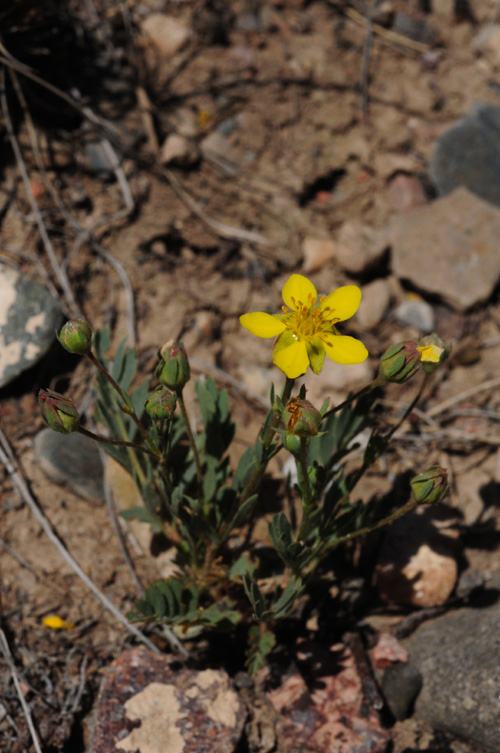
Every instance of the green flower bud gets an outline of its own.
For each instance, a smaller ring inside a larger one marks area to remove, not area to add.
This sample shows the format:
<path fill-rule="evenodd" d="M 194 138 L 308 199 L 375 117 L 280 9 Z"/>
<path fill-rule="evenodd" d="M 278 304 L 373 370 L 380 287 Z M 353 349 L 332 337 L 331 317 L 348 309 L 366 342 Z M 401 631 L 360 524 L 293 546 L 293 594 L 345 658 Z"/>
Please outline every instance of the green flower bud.
<path fill-rule="evenodd" d="M 301 441 L 300 437 L 292 434 L 285 434 L 281 435 L 283 447 L 291 453 L 294 457 L 298 457 L 300 453 Z"/>
<path fill-rule="evenodd" d="M 163 346 L 159 352 L 159 362 L 155 373 L 158 380 L 161 384 L 175 391 L 181 390 L 190 379 L 190 368 L 187 354 L 181 343 L 172 345 L 173 341 L 170 341 Z"/>
<path fill-rule="evenodd" d="M 451 346 L 445 343 L 441 337 L 435 333 L 421 339 L 418 344 L 417 350 L 419 351 L 423 369 L 426 373 L 430 374 L 434 372 L 442 362 L 448 358 L 451 352 Z"/>
<path fill-rule="evenodd" d="M 438 465 L 434 465 L 425 472 L 413 478 L 410 483 L 414 499 L 420 504 L 436 504 L 442 502 L 448 494 L 449 490 L 447 479 L 447 470 Z"/>
<path fill-rule="evenodd" d="M 293 435 L 300 437 L 309 437 L 317 435 L 320 427 L 322 418 L 319 412 L 309 401 L 296 398 L 292 398 L 285 406 L 282 417 L 288 432 Z"/>
<path fill-rule="evenodd" d="M 146 411 L 151 418 L 156 421 L 168 419 L 172 418 L 176 407 L 176 395 L 168 391 L 164 386 L 160 385 L 153 393 L 149 395 L 145 402 L 145 407 Z"/>
<path fill-rule="evenodd" d="M 86 320 L 80 319 L 74 319 L 67 322 L 62 328 L 59 334 L 56 333 L 57 338 L 62 346 L 71 353 L 81 355 L 85 355 L 89 353 L 91 348 L 93 333 L 92 327 Z"/>
<path fill-rule="evenodd" d="M 420 354 L 417 348 L 417 343 L 413 341 L 405 341 L 387 349 L 380 359 L 379 372 L 382 379 L 386 382 L 390 382 L 403 383 L 409 380 L 421 367 L 421 361 Z"/>
<path fill-rule="evenodd" d="M 80 423 L 80 417 L 74 403 L 71 399 L 53 391 L 40 389 L 38 396 L 38 404 L 43 421 L 53 430 L 66 435 L 71 433 L 77 431 Z"/>

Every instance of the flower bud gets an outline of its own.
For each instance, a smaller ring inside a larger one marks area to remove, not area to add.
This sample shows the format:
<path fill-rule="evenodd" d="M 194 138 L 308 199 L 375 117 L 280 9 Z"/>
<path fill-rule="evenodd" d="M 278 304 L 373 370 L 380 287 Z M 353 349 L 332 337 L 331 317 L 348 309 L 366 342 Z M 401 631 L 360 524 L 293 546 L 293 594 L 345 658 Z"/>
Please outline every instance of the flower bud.
<path fill-rule="evenodd" d="M 71 433 L 77 431 L 80 423 L 80 417 L 74 403 L 71 399 L 53 391 L 40 389 L 38 396 L 38 404 L 43 421 L 53 430 L 66 435 Z"/>
<path fill-rule="evenodd" d="M 176 407 L 176 395 L 168 391 L 164 386 L 160 385 L 153 393 L 149 395 L 145 402 L 145 407 L 146 411 L 151 418 L 156 421 L 172 418 Z"/>
<path fill-rule="evenodd" d="M 72 354 L 85 355 L 89 353 L 91 348 L 93 333 L 91 325 L 85 319 L 74 319 L 67 322 L 62 328 L 59 334 L 56 334 L 57 338 L 63 347 Z"/>
<path fill-rule="evenodd" d="M 159 352 L 159 362 L 155 373 L 158 380 L 161 384 L 175 391 L 181 390 L 190 379 L 190 368 L 187 354 L 181 343 L 172 345 L 173 341 L 170 341 L 163 346 Z"/>
<path fill-rule="evenodd" d="M 421 339 L 418 344 L 417 349 L 420 353 L 420 357 L 424 371 L 429 374 L 434 372 L 441 363 L 448 358 L 451 352 L 451 348 L 438 334 L 434 333 Z"/>
<path fill-rule="evenodd" d="M 292 398 L 285 406 L 283 413 L 283 420 L 287 429 L 290 434 L 300 437 L 309 437 L 317 435 L 319 430 L 322 418 L 319 412 L 309 401 L 296 398 Z"/>
<path fill-rule="evenodd" d="M 442 502 L 448 494 L 449 490 L 447 479 L 447 470 L 438 465 L 434 465 L 425 472 L 413 478 L 410 483 L 414 499 L 420 504 L 436 504 Z"/>
<path fill-rule="evenodd" d="M 409 380 L 421 367 L 421 359 L 420 354 L 417 348 L 417 343 L 413 341 L 405 341 L 387 349 L 380 359 L 379 372 L 382 379 L 386 382 L 390 382 L 403 383 Z"/>

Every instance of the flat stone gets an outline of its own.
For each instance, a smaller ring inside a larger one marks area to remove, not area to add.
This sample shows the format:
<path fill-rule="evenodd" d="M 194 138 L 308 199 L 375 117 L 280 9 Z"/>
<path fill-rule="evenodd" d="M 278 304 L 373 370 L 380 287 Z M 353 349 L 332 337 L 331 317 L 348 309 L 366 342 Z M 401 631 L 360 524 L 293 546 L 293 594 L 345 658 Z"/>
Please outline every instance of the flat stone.
<path fill-rule="evenodd" d="M 362 274 L 376 266 L 381 260 L 388 246 L 388 241 L 385 232 L 372 228 L 357 221 L 347 221 L 340 227 L 336 249 L 337 261 L 344 270 L 352 274 Z"/>
<path fill-rule="evenodd" d="M 308 274 L 321 269 L 330 261 L 335 257 L 335 245 L 334 241 L 327 239 L 323 239 L 311 237 L 306 237 L 303 242 L 302 249 L 304 258 L 303 267 L 304 274 Z"/>
<path fill-rule="evenodd" d="M 356 320 L 362 330 L 369 330 L 378 326 L 389 309 L 391 297 L 388 283 L 383 278 L 372 282 L 362 287 L 362 298 L 360 306 L 356 314 Z"/>
<path fill-rule="evenodd" d="M 441 196 L 447 195 L 459 186 L 464 186 L 480 197 L 500 207 L 500 107 L 487 104 L 479 104 L 473 106 L 465 115 L 442 134 L 437 142 L 429 164 L 430 175 Z"/>
<path fill-rule="evenodd" d="M 498 628 L 500 621 L 500 603 L 498 599 L 500 584 L 500 573 L 497 572 L 481 595 L 471 602 L 471 606 L 429 621 L 420 627 L 405 643 L 410 655 L 411 662 L 418 667 L 423 677 L 423 687 L 415 706 L 416 713 L 434 728 L 461 738 L 487 753 L 498 753 L 500 748 L 499 701 L 500 675 L 500 632 Z"/>
<path fill-rule="evenodd" d="M 452 593 L 458 575 L 457 558 L 459 553 L 458 534 L 455 518 L 443 507 L 426 507 L 418 508 L 397 521 L 389 528 L 382 545 L 376 569 L 376 580 L 380 597 L 387 603 L 420 607 L 429 607 L 444 604 Z"/>
<path fill-rule="evenodd" d="M 95 720 L 91 753 L 109 753 L 113 751 L 138 751 L 145 753 L 233 753 L 241 736 L 246 717 L 246 711 L 227 674 L 222 670 L 207 669 L 200 671 L 173 668 L 168 657 L 159 656 L 141 647 L 123 651 L 106 671 L 100 687 L 95 709 Z"/>
<path fill-rule="evenodd" d="M 185 20 L 177 17 L 162 13 L 152 13 L 144 19 L 141 25 L 141 29 L 146 38 L 150 39 L 156 47 L 159 54 L 165 58 L 170 58 L 176 54 L 187 42 L 190 39 L 192 32 L 190 27 Z"/>
<path fill-rule="evenodd" d="M 435 324 L 435 320 L 433 308 L 426 301 L 420 300 L 410 300 L 404 301 L 396 307 L 394 314 L 399 323 L 413 327 L 421 333 L 430 333 L 434 330 Z"/>
<path fill-rule="evenodd" d="M 473 306 L 486 302 L 493 292 L 500 278 L 500 266 L 498 262 L 498 239 L 500 235 L 500 211 L 461 186 L 449 195 L 426 206 L 395 216 L 391 225 L 392 247 L 392 270 L 399 278 L 409 281 L 419 290 L 438 296 L 455 309 L 465 311 Z"/>
<path fill-rule="evenodd" d="M 197 162 L 199 158 L 198 151 L 192 142 L 183 135 L 172 133 L 167 138 L 163 144 L 161 151 L 161 160 L 163 164 L 173 164 L 182 167 L 187 167 L 191 166 Z"/>
<path fill-rule="evenodd" d="M 54 340 L 56 330 L 62 322 L 63 317 L 58 301 L 41 285 L 6 265 L 0 263 L 0 387 L 5 386 L 25 370 L 33 366 L 46 354 Z"/>
<path fill-rule="evenodd" d="M 86 500 L 104 502 L 103 467 L 96 443 L 92 440 L 78 433 L 64 435 L 47 428 L 37 434 L 34 441 L 34 447 L 35 455 L 44 473 L 57 484 L 68 488 L 72 492 Z"/>

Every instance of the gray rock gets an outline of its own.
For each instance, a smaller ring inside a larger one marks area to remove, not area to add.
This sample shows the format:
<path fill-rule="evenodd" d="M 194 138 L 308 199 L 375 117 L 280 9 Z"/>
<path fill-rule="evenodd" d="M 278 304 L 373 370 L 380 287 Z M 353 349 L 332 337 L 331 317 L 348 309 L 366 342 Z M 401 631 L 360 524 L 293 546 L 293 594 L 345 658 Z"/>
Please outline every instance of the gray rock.
<path fill-rule="evenodd" d="M 114 175 L 113 164 L 103 142 L 90 142 L 86 144 L 85 149 L 86 156 L 89 168 L 94 174 L 102 180 L 111 180 Z"/>
<path fill-rule="evenodd" d="M 392 270 L 398 277 L 409 281 L 419 290 L 439 296 L 451 306 L 460 311 L 464 311 L 473 306 L 485 302 L 491 295 L 500 278 L 500 265 L 498 259 L 498 239 L 500 235 L 500 211 L 461 186 L 451 194 L 426 206 L 395 216 L 392 223 Z"/>
<path fill-rule="evenodd" d="M 411 714 L 413 702 L 421 689 L 422 685 L 422 676 L 417 667 L 411 664 L 397 663 L 386 668 L 383 675 L 381 686 L 382 692 L 389 708 L 395 718 L 400 721 L 405 719 Z"/>
<path fill-rule="evenodd" d="M 496 597 L 489 606 L 477 602 L 478 608 L 465 608 L 433 620 L 421 626 L 405 644 L 413 663 L 419 668 L 423 678 L 423 687 L 416 703 L 416 712 L 433 727 L 466 740 L 488 753 L 497 753 L 500 749 L 500 711 L 499 707 L 500 679 L 500 634 L 498 627 L 500 620 L 500 603 L 497 598 L 500 585 L 500 573 L 488 584 L 492 594 Z"/>
<path fill-rule="evenodd" d="M 86 500 L 104 502 L 103 476 L 104 472 L 98 449 L 94 441 L 78 433 L 63 435 L 46 428 L 35 437 L 34 444 L 35 455 L 43 471 L 51 480 L 60 485 L 69 488 L 72 492 Z"/>
<path fill-rule="evenodd" d="M 430 175 L 441 196 L 446 195 L 459 186 L 464 186 L 480 197 L 500 207 L 500 107 L 487 104 L 480 104 L 472 107 L 466 115 L 445 131 L 438 140 L 429 165 Z"/>
<path fill-rule="evenodd" d="M 3 387 L 24 371 L 34 365 L 49 349 L 55 337 L 55 331 L 62 322 L 62 314 L 59 304 L 45 288 L 31 279 L 4 264 L 0 264 L 0 387 Z"/>
<path fill-rule="evenodd" d="M 400 324 L 411 326 L 423 333 L 429 333 L 434 330 L 435 320 L 433 309 L 427 302 L 416 300 L 405 300 L 396 309 L 394 313 L 397 320 Z"/>

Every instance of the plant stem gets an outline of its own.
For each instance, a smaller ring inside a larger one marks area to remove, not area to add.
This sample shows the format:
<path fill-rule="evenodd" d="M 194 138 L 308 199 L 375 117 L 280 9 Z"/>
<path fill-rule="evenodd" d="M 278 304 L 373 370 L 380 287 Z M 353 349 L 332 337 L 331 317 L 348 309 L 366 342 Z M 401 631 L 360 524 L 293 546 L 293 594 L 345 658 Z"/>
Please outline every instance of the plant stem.
<path fill-rule="evenodd" d="M 177 396 L 182 418 L 184 423 L 189 442 L 193 453 L 197 471 L 197 477 L 201 496 L 203 483 L 203 477 L 201 464 L 194 436 L 192 431 L 183 396 L 182 388 L 176 391 Z"/>
<path fill-rule="evenodd" d="M 414 398 L 406 410 L 401 418 L 396 424 L 384 437 L 389 441 L 397 430 L 399 429 L 404 422 L 410 415 L 414 409 L 421 397 L 427 385 L 431 375 L 425 372 L 423 379 L 419 388 Z"/>
<path fill-rule="evenodd" d="M 308 443 L 306 437 L 300 437 L 300 451 L 298 463 L 301 471 L 303 491 L 302 501 L 303 511 L 303 515 L 300 528 L 297 537 L 297 541 L 304 541 L 307 535 L 309 525 L 309 521 L 312 505 L 312 494 L 308 471 L 307 456 L 307 449 Z"/>
<path fill-rule="evenodd" d="M 416 508 L 419 504 L 417 500 L 412 497 L 404 506 L 372 525 L 369 525 L 340 537 L 323 551 L 322 556 L 328 551 L 332 550 L 344 543 L 360 536 L 365 535 L 392 523 L 399 518 Z"/>
<path fill-rule="evenodd" d="M 385 383 L 379 375 L 374 381 L 349 397 L 341 403 L 327 411 L 322 418 L 325 418 L 334 413 L 342 409 L 354 401 L 362 397 L 383 384 Z"/>
<path fill-rule="evenodd" d="M 145 453 L 158 460 L 159 459 L 159 455 L 140 445 L 133 442 L 113 439 L 110 439 L 90 431 L 80 426 L 78 427 L 77 432 L 101 443 L 122 446 L 131 447 Z"/>
<path fill-rule="evenodd" d="M 120 386 L 111 375 L 99 361 L 91 351 L 86 356 L 91 362 L 100 372 L 116 391 L 123 401 L 122 410 L 130 415 L 135 424 L 145 441 L 153 452 L 156 453 L 157 449 L 154 443 L 151 439 L 146 429 L 143 425 L 132 407 L 129 396 Z"/>

